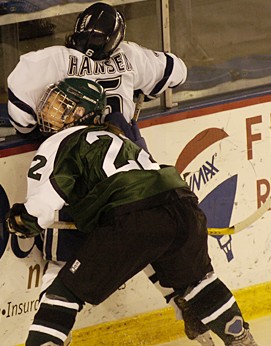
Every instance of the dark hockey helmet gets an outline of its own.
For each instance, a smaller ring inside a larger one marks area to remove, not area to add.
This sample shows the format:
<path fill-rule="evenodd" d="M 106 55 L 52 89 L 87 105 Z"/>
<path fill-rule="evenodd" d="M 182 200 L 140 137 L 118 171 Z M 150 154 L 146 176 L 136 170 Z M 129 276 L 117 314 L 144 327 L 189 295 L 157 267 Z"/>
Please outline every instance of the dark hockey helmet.
<path fill-rule="evenodd" d="M 58 83 L 50 85 L 42 96 L 37 108 L 37 116 L 39 127 L 41 132 L 48 135 L 58 132 L 66 128 L 78 125 L 87 125 L 99 122 L 104 112 L 106 105 L 106 96 L 104 90 L 101 85 L 93 81 L 81 78 L 68 78 Z"/>
<path fill-rule="evenodd" d="M 122 14 L 111 6 L 105 3 L 99 2 L 90 6 L 79 15 L 75 24 L 74 33 L 67 38 L 66 47 L 73 48 L 89 56 L 94 60 L 103 60 L 109 58 L 112 53 L 118 46 L 123 39 L 125 34 L 125 20 Z"/>

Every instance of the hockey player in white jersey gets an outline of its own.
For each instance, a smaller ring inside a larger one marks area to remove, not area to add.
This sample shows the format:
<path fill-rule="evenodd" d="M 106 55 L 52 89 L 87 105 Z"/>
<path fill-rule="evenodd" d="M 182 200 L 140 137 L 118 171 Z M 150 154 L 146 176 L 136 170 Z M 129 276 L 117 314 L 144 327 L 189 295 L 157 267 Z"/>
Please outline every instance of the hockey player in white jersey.
<path fill-rule="evenodd" d="M 168 88 L 173 88 L 185 82 L 187 73 L 187 69 L 183 61 L 172 53 L 157 52 L 140 46 L 136 43 L 124 41 L 125 31 L 125 20 L 122 14 L 107 4 L 97 3 L 88 8 L 78 16 L 73 33 L 67 39 L 65 46 L 55 46 L 22 55 L 18 64 L 8 78 L 8 109 L 11 123 L 22 134 L 34 133 L 37 128 L 37 104 L 47 86 L 67 77 L 81 78 L 93 80 L 102 85 L 106 91 L 107 99 L 107 113 L 116 112 L 122 112 L 134 135 L 131 139 L 139 145 L 145 147 L 144 141 L 141 137 L 136 123 L 133 119 L 135 104 L 133 100 L 134 93 L 138 91 L 142 92 L 150 98 L 157 97 Z M 55 243 L 56 232 L 48 231 L 48 236 L 45 240 L 44 247 L 44 258 L 50 260 L 49 267 L 43 279 L 43 290 L 52 279 L 51 273 L 57 273 L 61 266 L 67 259 L 63 250 L 58 250 L 52 253 L 50 244 Z M 203 345 L 212 346 L 213 343 L 205 327 L 193 320 L 192 323 L 186 323 L 186 331 L 189 338 L 196 339 Z M 74 241 L 73 234 L 58 235 L 58 249 L 68 248 Z M 146 268 L 146 272 L 154 284 L 161 290 L 154 271 L 150 268 Z M 166 300 L 172 302 L 170 290 L 162 289 L 163 294 Z M 114 117 L 114 122 L 122 128 L 126 124 L 119 125 L 122 119 Z M 60 212 L 60 218 L 66 218 L 65 209 Z M 186 322 L 190 321 L 188 311 Z M 77 236 L 77 243 L 81 240 Z"/>
<path fill-rule="evenodd" d="M 185 82 L 187 74 L 187 68 L 183 61 L 172 53 L 157 52 L 140 46 L 136 43 L 124 41 L 125 29 L 125 20 L 121 13 L 105 3 L 95 3 L 79 15 L 75 26 L 74 33 L 67 38 L 66 46 L 54 46 L 22 55 L 19 62 L 8 78 L 8 110 L 11 122 L 20 133 L 29 133 L 37 126 L 36 111 L 37 103 L 47 86 L 69 77 L 86 78 L 100 83 L 106 91 L 107 99 L 107 105 L 109 112 L 121 112 L 129 124 L 134 115 L 135 105 L 133 101 L 134 92 L 140 90 L 151 98 L 157 97 L 168 88 L 173 88 Z"/>

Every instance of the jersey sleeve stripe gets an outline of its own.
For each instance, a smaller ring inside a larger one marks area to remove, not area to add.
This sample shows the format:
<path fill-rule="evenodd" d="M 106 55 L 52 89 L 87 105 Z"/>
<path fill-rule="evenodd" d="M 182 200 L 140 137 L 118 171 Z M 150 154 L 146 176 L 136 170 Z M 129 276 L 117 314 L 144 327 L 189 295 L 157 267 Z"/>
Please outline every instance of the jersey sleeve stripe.
<path fill-rule="evenodd" d="M 33 119 L 37 120 L 36 114 L 32 108 L 17 97 L 16 96 L 9 88 L 8 91 L 8 96 L 9 102 L 10 102 L 17 107 L 22 111 L 27 113 L 33 117 Z M 13 118 L 12 120 L 14 121 Z"/>
<path fill-rule="evenodd" d="M 173 70 L 174 62 L 173 58 L 169 55 L 165 53 L 166 59 L 167 60 L 165 69 L 163 77 L 155 86 L 151 92 L 150 95 L 156 96 L 154 95 L 158 94 L 162 90 L 169 79 L 171 75 Z"/>
<path fill-rule="evenodd" d="M 8 114 L 10 121 L 16 129 L 27 129 L 25 128 L 31 129 L 35 127 L 37 125 L 30 124 L 26 126 L 23 126 L 17 122 L 9 115 Z"/>

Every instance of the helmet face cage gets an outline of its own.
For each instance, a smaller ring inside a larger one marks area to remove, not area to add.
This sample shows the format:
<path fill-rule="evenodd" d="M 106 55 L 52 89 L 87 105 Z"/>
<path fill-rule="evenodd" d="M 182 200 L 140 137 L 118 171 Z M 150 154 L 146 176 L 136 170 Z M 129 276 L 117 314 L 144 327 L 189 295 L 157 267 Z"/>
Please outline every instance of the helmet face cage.
<path fill-rule="evenodd" d="M 126 25 L 125 24 L 125 20 L 122 14 L 109 5 L 102 3 L 97 3 L 92 5 L 79 15 L 75 25 L 74 34 L 70 36 L 69 41 L 67 46 L 78 50 L 89 56 L 94 60 L 102 60 L 107 59 L 118 46 L 123 39 L 125 34 Z"/>
<path fill-rule="evenodd" d="M 95 116 L 101 118 L 104 112 L 106 105 L 106 98 L 104 90 L 98 83 L 80 78 L 67 78 L 57 84 L 50 85 L 45 92 L 40 101 L 37 108 L 37 117 L 40 131 L 45 134 L 52 134 L 69 127 L 81 124 L 93 124 Z"/>
<path fill-rule="evenodd" d="M 42 97 L 37 108 L 38 122 L 41 132 L 48 134 L 55 133 L 61 130 L 65 127 L 67 119 L 72 115 L 74 110 L 76 106 L 76 103 L 70 99 L 55 85 L 50 85 Z"/>

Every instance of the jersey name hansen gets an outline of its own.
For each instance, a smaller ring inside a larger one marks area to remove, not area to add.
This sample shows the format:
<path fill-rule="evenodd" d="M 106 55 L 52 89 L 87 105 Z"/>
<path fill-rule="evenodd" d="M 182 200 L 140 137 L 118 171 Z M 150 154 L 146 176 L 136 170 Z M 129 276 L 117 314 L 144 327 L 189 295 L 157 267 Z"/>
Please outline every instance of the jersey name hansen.
<path fill-rule="evenodd" d="M 71 55 L 69 57 L 69 62 L 67 74 L 71 76 L 100 75 L 121 73 L 134 70 L 131 64 L 124 53 L 118 53 L 114 55 L 108 60 L 100 61 L 95 61 L 91 60 L 87 55 L 83 55 L 80 60 L 77 56 Z"/>

